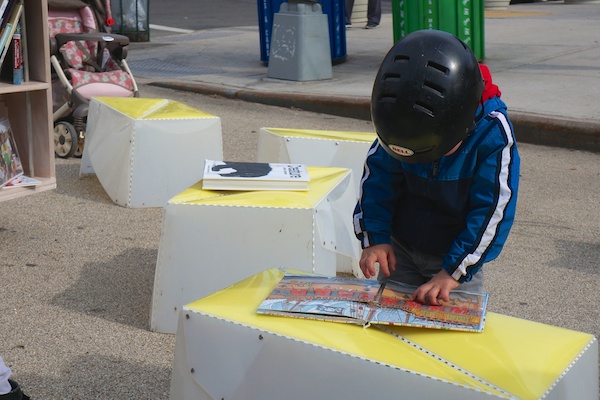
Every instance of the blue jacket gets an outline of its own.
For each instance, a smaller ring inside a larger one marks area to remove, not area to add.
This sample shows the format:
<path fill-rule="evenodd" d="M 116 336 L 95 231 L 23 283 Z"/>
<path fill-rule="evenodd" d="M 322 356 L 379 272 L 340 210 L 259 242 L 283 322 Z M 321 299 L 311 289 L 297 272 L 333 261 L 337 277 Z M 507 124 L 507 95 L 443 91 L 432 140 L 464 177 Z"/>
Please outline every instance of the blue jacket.
<path fill-rule="evenodd" d="M 477 122 L 477 126 L 463 142 L 456 152 L 431 163 L 410 164 L 399 161 L 391 156 L 375 140 L 368 153 L 360 186 L 360 197 L 354 212 L 355 233 L 364 248 L 376 244 L 391 243 L 391 237 L 423 251 L 444 257 L 442 267 L 459 282 L 469 281 L 485 262 L 491 261 L 499 255 L 514 220 L 517 197 L 520 163 L 511 123 L 507 115 L 506 106 L 499 97 L 493 97 L 483 104 L 483 116 Z M 480 115 L 480 106 L 476 115 Z"/>

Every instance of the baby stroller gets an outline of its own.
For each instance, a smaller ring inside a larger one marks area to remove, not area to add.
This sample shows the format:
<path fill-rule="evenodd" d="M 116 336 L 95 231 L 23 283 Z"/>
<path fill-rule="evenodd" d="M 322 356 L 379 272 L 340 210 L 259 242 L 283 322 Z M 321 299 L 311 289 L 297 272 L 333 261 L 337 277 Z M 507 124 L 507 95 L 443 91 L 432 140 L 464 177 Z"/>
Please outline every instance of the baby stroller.
<path fill-rule="evenodd" d="M 128 37 L 110 33 L 110 27 L 113 21 L 110 15 L 110 0 L 48 0 L 48 19 L 53 84 L 53 108 L 55 155 L 62 158 L 81 157 L 83 148 L 89 103 L 91 96 L 132 97 L 139 97 L 137 84 L 125 60 L 127 53 Z"/>

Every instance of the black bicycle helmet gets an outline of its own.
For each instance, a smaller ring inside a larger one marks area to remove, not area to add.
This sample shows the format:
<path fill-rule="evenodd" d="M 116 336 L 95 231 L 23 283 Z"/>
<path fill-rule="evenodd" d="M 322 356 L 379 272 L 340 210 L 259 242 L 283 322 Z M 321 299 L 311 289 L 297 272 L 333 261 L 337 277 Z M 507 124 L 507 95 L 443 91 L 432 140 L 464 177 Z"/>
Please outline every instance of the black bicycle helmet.
<path fill-rule="evenodd" d="M 376 77 L 372 93 L 371 106 L 372 119 L 381 144 L 388 153 L 399 160 L 411 163 L 430 162 L 439 158 L 448 152 L 467 136 L 473 126 L 475 115 L 484 88 L 484 84 L 478 62 L 473 53 L 464 42 L 452 34 L 435 30 L 420 30 L 409 34 L 394 45 L 383 60 Z"/>

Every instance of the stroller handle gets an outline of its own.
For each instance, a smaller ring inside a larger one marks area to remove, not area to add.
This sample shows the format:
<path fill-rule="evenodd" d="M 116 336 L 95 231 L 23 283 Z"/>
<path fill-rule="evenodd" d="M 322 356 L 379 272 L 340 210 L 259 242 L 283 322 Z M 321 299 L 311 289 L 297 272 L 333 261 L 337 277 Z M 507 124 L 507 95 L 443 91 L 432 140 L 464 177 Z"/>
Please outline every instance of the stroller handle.
<path fill-rule="evenodd" d="M 113 43 L 119 46 L 127 46 L 129 43 L 129 38 L 126 36 L 117 34 L 98 32 L 90 32 L 88 33 L 60 33 L 55 36 L 57 47 L 60 48 L 66 43 L 72 41 L 100 41 L 108 43 Z"/>

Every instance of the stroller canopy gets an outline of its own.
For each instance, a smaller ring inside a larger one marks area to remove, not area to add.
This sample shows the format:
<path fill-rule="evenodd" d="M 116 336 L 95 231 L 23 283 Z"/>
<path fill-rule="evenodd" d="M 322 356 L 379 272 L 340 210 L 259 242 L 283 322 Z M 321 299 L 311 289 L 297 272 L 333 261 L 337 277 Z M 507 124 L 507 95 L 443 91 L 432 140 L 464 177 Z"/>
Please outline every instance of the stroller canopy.
<path fill-rule="evenodd" d="M 106 0 L 48 0 L 48 8 L 57 10 L 64 9 L 72 10 L 86 7 L 90 7 L 93 11 L 98 23 L 100 30 L 106 30 L 107 11 L 110 7 L 110 1 Z"/>

